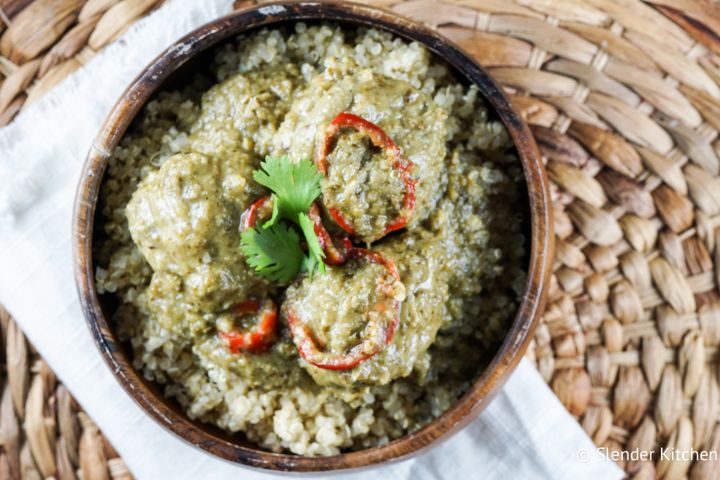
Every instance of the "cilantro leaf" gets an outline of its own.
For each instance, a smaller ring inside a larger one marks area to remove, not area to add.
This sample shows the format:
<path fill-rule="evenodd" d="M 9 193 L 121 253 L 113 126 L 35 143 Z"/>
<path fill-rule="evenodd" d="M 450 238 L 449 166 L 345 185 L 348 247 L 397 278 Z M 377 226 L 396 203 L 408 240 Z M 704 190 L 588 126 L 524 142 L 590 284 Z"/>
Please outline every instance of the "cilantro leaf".
<path fill-rule="evenodd" d="M 301 248 L 297 232 L 288 226 L 278 224 L 268 228 L 259 229 L 251 228 L 241 234 L 241 249 L 247 258 L 247 263 L 261 275 L 271 281 L 282 283 L 288 283 L 298 274 L 305 263 L 305 256 Z"/>
<path fill-rule="evenodd" d="M 272 208 L 272 212 L 271 217 L 268 221 L 263 224 L 263 228 L 268 228 L 275 224 L 275 223 L 279 218 L 279 205 L 280 203 L 276 195 L 273 193 L 271 196 Z"/>
<path fill-rule="evenodd" d="M 296 163 L 290 161 L 287 156 L 279 157 L 267 156 L 261 164 L 261 169 L 253 172 L 253 177 L 255 181 L 271 190 L 274 194 L 273 211 L 272 217 L 265 225 L 265 227 L 273 226 L 280 217 L 298 223 L 298 215 L 308 211 L 312 203 L 321 193 L 320 184 L 322 177 L 312 162 L 308 159 L 304 159 Z"/>
<path fill-rule="evenodd" d="M 311 261 L 306 267 L 309 274 L 312 275 L 316 267 L 321 273 L 325 273 L 325 265 L 323 261 L 325 255 L 320 245 L 319 240 L 315 232 L 313 222 L 306 213 L 300 213 L 298 217 L 298 221 L 307 243 L 309 258 Z"/>
<path fill-rule="evenodd" d="M 325 273 L 324 254 L 314 228 L 314 224 L 307 214 L 314 200 L 320 195 L 321 189 L 320 184 L 322 177 L 312 162 L 306 159 L 296 163 L 291 162 L 287 157 L 275 157 L 267 156 L 261 164 L 261 169 L 253 171 L 253 179 L 272 191 L 273 212 L 271 218 L 259 229 L 249 229 L 241 235 L 241 248 L 247 259 L 247 263 L 261 275 L 269 280 L 284 283 L 290 282 L 302 269 L 312 275 L 316 270 Z M 308 256 L 303 253 L 297 231 L 287 224 L 281 224 L 280 219 L 299 225 L 307 244 Z"/>
<path fill-rule="evenodd" d="M 302 271 L 307 272 L 312 277 L 313 274 L 318 266 L 317 260 L 312 256 L 306 255 L 303 260 Z M 324 265 L 323 268 L 324 271 Z"/>

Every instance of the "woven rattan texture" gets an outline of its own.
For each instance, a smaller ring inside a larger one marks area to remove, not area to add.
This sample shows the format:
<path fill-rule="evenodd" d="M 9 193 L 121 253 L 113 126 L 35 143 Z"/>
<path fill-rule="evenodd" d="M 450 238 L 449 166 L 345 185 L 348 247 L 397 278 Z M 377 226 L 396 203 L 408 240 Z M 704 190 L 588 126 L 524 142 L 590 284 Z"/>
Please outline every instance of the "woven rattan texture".
<path fill-rule="evenodd" d="M 658 450 L 666 446 L 683 452 L 720 449 L 718 347 L 720 343 L 720 244 L 720 159 L 720 6 L 711 0 L 418 0 L 412 1 L 382 0 L 371 2 L 432 25 L 474 54 L 503 84 L 537 136 L 553 184 L 556 219 L 557 261 L 548 310 L 528 354 L 548 383 L 597 444 L 614 451 L 655 451 L 654 461 L 619 461 L 633 478 L 710 479 L 720 476 L 718 461 L 662 460 Z M 18 111 L 84 63 L 135 20 L 159 4 L 158 0 L 0 0 L 0 7 L 10 26 L 0 36 L 0 124 L 9 122 Z M 46 365 L 29 352 L 17 354 L 27 343 L 11 321 L 3 320 L 8 367 L 0 413 L 3 446 L 0 468 L 24 468 L 45 477 L 55 469 L 94 468 L 82 458 L 98 458 L 105 475 L 126 476 L 120 459 L 106 460 L 114 455 L 85 416 L 77 411 L 65 389 L 57 385 Z"/>
<path fill-rule="evenodd" d="M 4 309 L 0 308 L 0 353 L 4 367 L 2 373 L 2 394 L 0 398 L 0 480 L 39 480 L 45 478 L 97 480 L 131 480 L 131 476 L 125 464 L 86 414 L 82 412 L 66 388 L 58 382 L 50 368 L 33 350 L 20 330 Z"/>
<path fill-rule="evenodd" d="M 35 101 L 61 80 L 91 59 L 100 49 L 120 36 L 128 26 L 160 4 L 161 0 L 0 0 L 0 30 L 5 30 L 0 37 L 0 126 L 8 124 L 22 107 Z"/>

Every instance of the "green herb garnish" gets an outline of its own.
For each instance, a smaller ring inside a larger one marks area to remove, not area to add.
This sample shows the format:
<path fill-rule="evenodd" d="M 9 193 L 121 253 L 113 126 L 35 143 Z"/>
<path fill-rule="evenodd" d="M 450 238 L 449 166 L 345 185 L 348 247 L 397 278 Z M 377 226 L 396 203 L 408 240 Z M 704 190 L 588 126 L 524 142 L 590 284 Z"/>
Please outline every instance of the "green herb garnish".
<path fill-rule="evenodd" d="M 290 227 L 282 224 L 278 224 L 267 228 L 258 229 L 250 228 L 241 235 L 241 249 L 246 256 L 248 264 L 263 276 L 269 280 L 281 283 L 288 283 L 299 273 L 305 261 L 305 256 L 300 246 L 298 234 Z"/>
<path fill-rule="evenodd" d="M 321 191 L 320 182 L 322 178 L 313 163 L 306 159 L 296 163 L 291 162 L 287 157 L 275 157 L 267 156 L 260 169 L 253 172 L 253 178 L 259 183 L 272 191 L 273 210 L 271 219 L 258 229 L 250 228 L 241 235 L 241 249 L 247 257 L 247 261 L 259 274 L 272 281 L 283 283 L 290 282 L 302 269 L 312 275 L 316 270 L 325 273 L 324 254 L 314 230 L 314 225 L 308 214 L 310 207 Z M 297 232 L 289 226 L 279 222 L 283 220 L 292 223 L 300 227 L 308 247 L 308 255 L 303 254 Z"/>
<path fill-rule="evenodd" d="M 299 213 L 299 224 L 304 235 L 307 243 L 309 258 L 311 262 L 308 266 L 307 270 L 311 276 L 317 268 L 321 273 L 325 273 L 325 265 L 323 261 L 325 255 L 320 245 L 319 240 L 315 232 L 313 222 L 306 213 Z"/>
<path fill-rule="evenodd" d="M 307 213 L 313 201 L 320 195 L 321 189 L 320 184 L 322 177 L 312 162 L 308 158 L 295 163 L 291 162 L 287 157 L 274 157 L 268 156 L 261 164 L 261 169 L 253 171 L 253 179 L 273 192 L 273 216 L 265 225 L 266 228 L 274 224 L 281 217 L 299 224 L 298 216 L 302 213 Z"/>

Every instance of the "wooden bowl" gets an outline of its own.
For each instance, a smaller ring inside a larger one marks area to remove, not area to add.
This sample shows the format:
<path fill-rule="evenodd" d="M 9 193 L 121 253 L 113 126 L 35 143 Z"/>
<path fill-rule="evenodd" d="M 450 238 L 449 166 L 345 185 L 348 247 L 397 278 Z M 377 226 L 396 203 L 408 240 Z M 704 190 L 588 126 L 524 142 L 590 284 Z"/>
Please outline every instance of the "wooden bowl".
<path fill-rule="evenodd" d="M 99 350 L 116 378 L 131 397 L 156 421 L 186 441 L 218 457 L 255 467 L 289 471 L 315 471 L 353 468 L 404 458 L 425 448 L 467 424 L 484 408 L 509 376 L 523 355 L 543 308 L 550 275 L 554 248 L 550 196 L 545 172 L 536 146 L 530 132 L 493 79 L 466 53 L 436 32 L 395 14 L 357 4 L 303 3 L 283 2 L 237 11 L 203 26 L 175 43 L 143 70 L 118 101 L 99 132 L 87 157 L 77 193 L 73 225 L 75 276 L 84 313 Z M 508 130 L 523 166 L 528 190 L 531 240 L 527 286 L 521 304 L 504 341 L 492 360 L 468 391 L 450 409 L 420 430 L 382 446 L 328 457 L 309 457 L 272 453 L 261 449 L 239 435 L 231 435 L 215 427 L 190 420 L 175 401 L 166 399 L 158 387 L 147 381 L 133 368 L 129 350 L 118 339 L 109 321 L 114 305 L 105 298 L 99 298 L 95 285 L 92 251 L 94 220 L 100 188 L 110 155 L 137 114 L 159 88 L 185 77 L 208 49 L 240 33 L 263 26 L 300 21 L 326 20 L 353 26 L 368 26 L 388 31 L 401 37 L 419 42 L 448 62 L 456 71 L 459 78 L 476 84 L 488 103 Z"/>

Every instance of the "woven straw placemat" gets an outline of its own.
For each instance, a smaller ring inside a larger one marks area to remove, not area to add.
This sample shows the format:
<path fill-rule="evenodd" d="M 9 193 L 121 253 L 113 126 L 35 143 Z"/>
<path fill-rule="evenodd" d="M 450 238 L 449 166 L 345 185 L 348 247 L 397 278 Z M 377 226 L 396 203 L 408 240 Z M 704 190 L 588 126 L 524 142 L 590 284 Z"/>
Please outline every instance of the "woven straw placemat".
<path fill-rule="evenodd" d="M 720 338 L 720 232 L 720 138 L 720 6 L 712 0 L 414 0 L 378 0 L 373 2 L 434 26 L 475 55 L 505 85 L 513 101 L 533 129 L 547 164 L 554 190 L 557 243 L 557 258 L 549 307 L 528 354 L 563 403 L 600 446 L 617 452 L 654 451 L 653 460 L 618 460 L 632 478 L 701 479 L 720 478 L 720 462 L 661 458 L 661 447 L 683 452 L 720 450 L 720 392 L 717 363 Z M 32 477 L 72 471 L 80 465 L 84 479 L 128 476 L 125 467 L 88 418 L 82 414 L 42 360 L 32 353 L 12 321 L 1 315 L 7 373 L 0 409 L 0 479 L 21 469 Z M 14 115 L 120 35 L 129 24 L 161 3 L 157 0 L 0 0 L 0 9 L 8 26 L 0 38 L 0 124 L 10 122 Z"/>
<path fill-rule="evenodd" d="M 91 420 L 78 406 L 66 388 L 58 382 L 52 371 L 26 340 L 22 332 L 4 309 L 0 305 L 0 357 L 2 361 L 2 395 L 0 399 L 0 480 L 39 480 L 44 478 L 96 480 L 131 480 L 132 476 L 124 463 Z"/>

